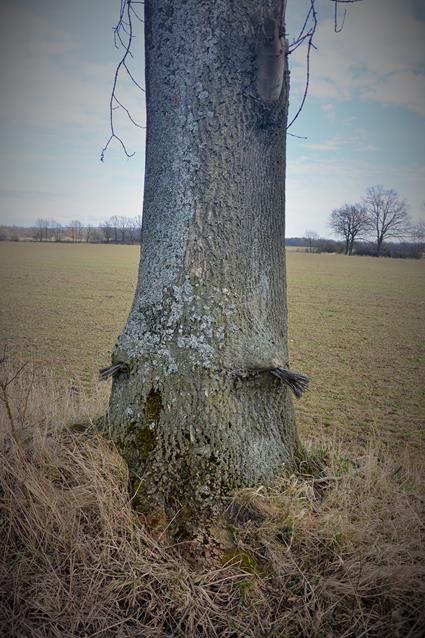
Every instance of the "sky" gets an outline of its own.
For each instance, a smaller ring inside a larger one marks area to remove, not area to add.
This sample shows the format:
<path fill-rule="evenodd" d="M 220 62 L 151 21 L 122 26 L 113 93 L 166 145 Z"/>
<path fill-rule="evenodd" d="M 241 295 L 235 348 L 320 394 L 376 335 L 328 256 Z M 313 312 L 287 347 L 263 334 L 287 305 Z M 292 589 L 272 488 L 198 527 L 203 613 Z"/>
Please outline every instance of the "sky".
<path fill-rule="evenodd" d="M 96 224 L 115 214 L 134 217 L 142 212 L 145 130 L 133 127 L 124 114 L 116 112 L 118 131 L 135 157 L 127 159 L 118 144 L 111 145 L 102 164 L 100 153 L 109 135 L 109 103 L 112 81 L 119 54 L 113 45 L 112 28 L 117 20 L 120 0 L 0 0 L 0 77 L 0 224 L 33 225 L 37 218 L 52 218 L 65 225 L 75 218 L 86 224 Z M 328 217 L 333 208 L 359 201 L 369 186 L 377 184 L 396 189 L 408 203 L 412 220 L 425 220 L 425 4 L 420 0 L 367 0 L 349 5 L 342 33 L 334 33 L 333 4 L 328 0 L 316 0 L 319 21 L 311 61 L 309 94 L 304 109 L 288 132 L 306 139 L 288 136 L 287 155 L 286 214 L 286 236 L 301 236 L 308 230 L 329 237 Z M 305 49 L 300 48 L 290 56 L 291 81 L 290 118 L 297 110 L 305 88 Z M 287 28 L 289 41 L 297 36 L 309 5 L 309 0 L 287 0 Z M 143 94 L 123 80 L 119 87 L 119 95 L 142 126 L 145 119 Z M 143 26 L 136 23 L 137 35 L 131 68 L 143 86 Z"/>

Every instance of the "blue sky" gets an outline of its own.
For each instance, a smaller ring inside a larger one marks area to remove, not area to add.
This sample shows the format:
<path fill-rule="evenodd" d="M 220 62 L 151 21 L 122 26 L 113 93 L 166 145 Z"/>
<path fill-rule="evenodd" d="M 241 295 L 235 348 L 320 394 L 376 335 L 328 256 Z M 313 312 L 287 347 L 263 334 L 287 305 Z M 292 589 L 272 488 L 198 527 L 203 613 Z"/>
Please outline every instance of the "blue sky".
<path fill-rule="evenodd" d="M 120 0 L 16 0 L 12 3 L 0 0 L 1 35 L 0 156 L 0 223 L 33 224 L 38 217 L 54 218 L 64 224 L 76 218 L 93 225 L 112 215 L 135 216 L 141 212 L 144 157 L 144 131 L 133 127 L 125 118 L 118 120 L 121 135 L 136 155 L 127 160 L 118 146 L 113 146 L 101 164 L 100 151 L 108 136 L 108 103 L 115 64 L 119 58 L 112 41 L 112 28 L 117 16 Z M 308 100 L 301 115 L 290 131 L 307 139 L 288 138 L 287 161 L 287 236 L 302 235 L 308 229 L 328 236 L 327 220 L 332 208 L 359 200 L 368 186 L 379 183 L 396 189 L 409 202 L 412 219 L 425 219 L 425 11 L 421 0 L 365 0 L 350 6 L 342 33 L 334 34 L 332 4 L 329 0 L 317 0 L 319 23 L 311 65 L 311 82 Z M 294 114 L 301 98 L 305 73 L 305 51 L 299 49 L 291 57 L 291 109 Z M 309 4 L 308 0 L 288 0 L 288 37 L 296 35 Z M 140 93 L 123 83 L 120 95 L 140 122 L 144 124 L 144 99 Z M 143 37 L 140 29 L 132 69 L 143 84 Z"/>

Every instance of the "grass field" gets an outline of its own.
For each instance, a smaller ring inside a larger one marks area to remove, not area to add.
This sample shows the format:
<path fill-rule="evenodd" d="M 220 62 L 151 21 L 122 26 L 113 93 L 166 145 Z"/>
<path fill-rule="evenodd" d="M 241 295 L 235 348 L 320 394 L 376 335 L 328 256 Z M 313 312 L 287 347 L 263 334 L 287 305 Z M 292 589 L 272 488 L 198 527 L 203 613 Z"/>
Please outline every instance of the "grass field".
<path fill-rule="evenodd" d="M 290 348 L 292 367 L 311 376 L 311 391 L 297 404 L 298 422 L 302 435 L 320 442 L 324 432 L 363 443 L 373 432 L 397 445 L 420 449 L 424 442 L 425 398 L 424 386 L 425 372 L 425 261 L 349 258 L 339 255 L 318 255 L 289 251 L 287 256 L 290 323 Z M 108 364 L 111 350 L 128 313 L 136 280 L 139 248 L 131 246 L 37 244 L 33 243 L 0 243 L 0 337 L 9 344 L 10 352 L 88 383 L 92 382 L 99 367 Z"/>

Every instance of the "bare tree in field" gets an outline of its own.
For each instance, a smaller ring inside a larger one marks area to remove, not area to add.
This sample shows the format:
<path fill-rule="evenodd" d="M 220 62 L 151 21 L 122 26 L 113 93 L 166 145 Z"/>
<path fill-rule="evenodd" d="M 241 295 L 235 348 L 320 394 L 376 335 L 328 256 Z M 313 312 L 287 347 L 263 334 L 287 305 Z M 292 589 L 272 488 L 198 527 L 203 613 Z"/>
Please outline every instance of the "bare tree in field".
<path fill-rule="evenodd" d="M 137 230 L 134 218 L 128 217 L 127 219 L 126 217 L 127 223 L 127 241 L 130 245 L 131 244 L 135 243 L 136 239 L 136 232 Z"/>
<path fill-rule="evenodd" d="M 285 36 L 285 0 L 144 0 L 147 128 L 146 165 L 139 278 L 131 311 L 113 353 L 111 366 L 100 371 L 102 376 L 114 375 L 108 415 L 109 430 L 126 459 L 132 476 L 137 478 L 145 508 L 160 507 L 170 518 L 178 515 L 187 524 L 235 488 L 270 482 L 282 466 L 293 470 L 299 447 L 290 390 L 300 397 L 308 382 L 305 376 L 289 371 L 284 241 L 286 140 L 289 88 L 288 54 L 306 41 L 310 52 L 317 19 L 314 0 L 298 37 L 290 44 Z M 122 0 L 120 21 L 127 44 L 115 77 L 110 105 L 111 136 L 101 154 L 117 139 L 128 156 L 124 143 L 116 136 L 112 114 L 123 105 L 116 95 L 116 79 L 120 66 L 133 78 L 129 53 L 133 33 L 132 18 L 141 5 Z"/>
<path fill-rule="evenodd" d="M 126 240 L 127 226 L 128 222 L 126 217 L 122 216 L 117 216 L 113 219 L 115 219 L 116 227 L 119 239 L 119 242 L 124 244 Z"/>
<path fill-rule="evenodd" d="M 116 215 L 115 215 L 110 218 L 109 223 L 111 224 L 113 235 L 113 239 L 114 243 L 119 243 L 119 232 L 120 218 Z"/>
<path fill-rule="evenodd" d="M 54 240 L 57 242 L 61 242 L 62 240 L 64 230 L 61 223 L 57 222 L 54 222 L 54 228 L 53 232 L 54 236 Z"/>
<path fill-rule="evenodd" d="M 135 230 L 136 234 L 137 242 L 139 242 L 139 244 L 141 239 L 142 225 L 142 215 L 140 214 L 134 217 Z"/>
<path fill-rule="evenodd" d="M 304 234 L 304 237 L 306 249 L 307 252 L 312 253 L 315 251 L 317 242 L 319 238 L 319 234 L 317 232 L 310 230 L 306 230 Z"/>
<path fill-rule="evenodd" d="M 34 237 L 37 241 L 41 242 L 43 241 L 43 237 L 45 225 L 45 220 L 41 218 L 36 219 L 35 229 L 35 233 Z"/>
<path fill-rule="evenodd" d="M 81 221 L 76 219 L 70 222 L 69 227 L 71 234 L 71 238 L 74 243 L 81 242 L 83 237 L 83 225 Z"/>
<path fill-rule="evenodd" d="M 406 201 L 400 198 L 397 192 L 393 189 L 387 189 L 381 185 L 369 187 L 363 201 L 366 210 L 370 231 L 374 234 L 376 241 L 376 255 L 380 257 L 383 241 L 389 238 L 402 238 L 408 234 L 410 228 Z"/>
<path fill-rule="evenodd" d="M 110 242 L 113 236 L 113 228 L 112 224 L 110 220 L 105 221 L 99 225 L 99 228 L 103 234 L 105 242 L 108 243 Z"/>
<path fill-rule="evenodd" d="M 351 255 L 356 238 L 360 238 L 369 228 L 369 222 L 366 210 L 364 206 L 360 204 L 345 204 L 345 205 L 332 211 L 329 220 L 329 225 L 336 235 L 343 237 L 345 244 L 344 255 Z"/>
<path fill-rule="evenodd" d="M 52 227 L 52 224 L 55 224 L 54 220 L 50 220 L 46 218 L 40 218 L 36 220 L 36 230 L 35 237 L 37 241 L 49 241 L 49 231 Z"/>
<path fill-rule="evenodd" d="M 425 241 L 425 221 L 419 221 L 411 227 L 411 236 L 413 240 L 417 243 L 421 243 Z"/>
<path fill-rule="evenodd" d="M 95 236 L 95 228 L 89 225 L 87 225 L 87 226 L 83 228 L 84 236 L 85 234 L 85 239 L 86 243 L 89 243 L 93 241 Z"/>

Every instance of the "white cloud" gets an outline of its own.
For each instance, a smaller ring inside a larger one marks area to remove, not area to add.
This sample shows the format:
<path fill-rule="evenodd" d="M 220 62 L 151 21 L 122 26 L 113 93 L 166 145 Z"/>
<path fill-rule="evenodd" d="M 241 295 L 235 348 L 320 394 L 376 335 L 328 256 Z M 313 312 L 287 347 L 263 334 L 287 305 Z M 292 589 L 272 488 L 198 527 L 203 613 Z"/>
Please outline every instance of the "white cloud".
<path fill-rule="evenodd" d="M 333 30 L 333 20 L 320 20 L 315 41 L 318 50 L 311 53 L 310 95 L 329 100 L 348 100 L 356 97 L 377 101 L 385 105 L 403 106 L 411 110 L 425 115 L 424 28 L 424 23 L 418 20 L 410 9 L 410 3 L 397 0 L 370 0 L 350 6 L 342 34 L 336 35 Z M 291 58 L 293 71 L 292 83 L 294 91 L 302 91 L 305 79 L 305 49 L 299 47 Z"/>
<path fill-rule="evenodd" d="M 79 41 L 64 30 L 38 17 L 33 12 L 2 4 L 0 8 L 0 20 L 9 27 L 0 40 L 0 68 L 2 79 L 1 104 L 2 120 L 15 125 L 20 122 L 36 127 L 57 131 L 62 128 L 72 126 L 107 138 L 109 100 L 115 68 L 114 62 L 96 63 L 81 59 Z M 120 96 L 131 112 L 138 113 L 143 111 L 144 97 L 124 81 L 120 85 Z M 133 135 L 140 139 L 140 135 L 129 127 L 125 116 L 120 124 L 123 137 L 130 129 Z"/>
<path fill-rule="evenodd" d="M 405 107 L 422 115 L 425 115 L 425 75 L 408 71 L 401 71 L 389 75 L 377 83 L 369 86 L 362 91 L 362 97 L 386 105 L 393 105 Z"/>
<path fill-rule="evenodd" d="M 303 147 L 312 150 L 328 152 L 333 152 L 340 149 L 343 146 L 347 144 L 347 140 L 340 137 L 335 137 L 325 142 L 321 143 L 305 143 Z"/>

